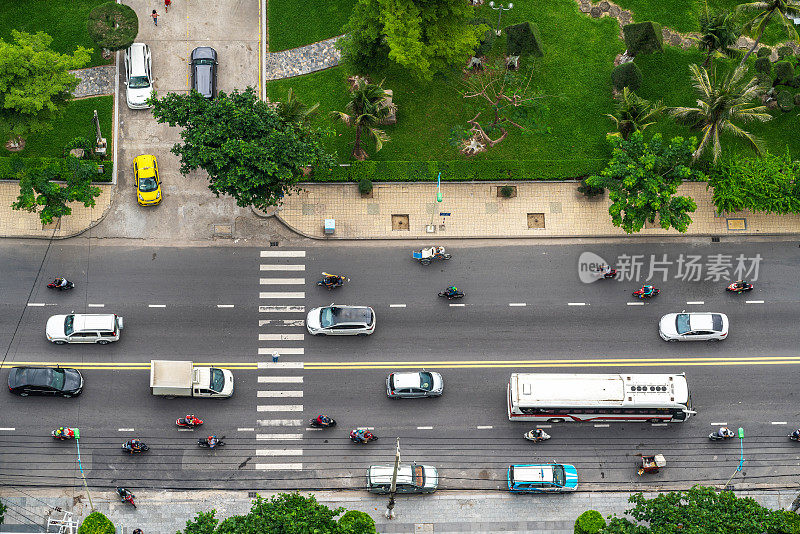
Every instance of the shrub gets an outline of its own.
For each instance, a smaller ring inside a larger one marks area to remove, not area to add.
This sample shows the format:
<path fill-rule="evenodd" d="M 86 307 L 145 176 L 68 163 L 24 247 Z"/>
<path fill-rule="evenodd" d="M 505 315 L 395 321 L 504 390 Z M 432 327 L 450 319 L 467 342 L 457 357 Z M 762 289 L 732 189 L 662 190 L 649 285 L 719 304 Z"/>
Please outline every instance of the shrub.
<path fill-rule="evenodd" d="M 604 193 L 605 189 L 601 187 L 592 186 L 587 183 L 586 178 L 583 178 L 580 183 L 581 185 L 576 189 L 581 193 L 590 199 L 596 196 Z"/>
<path fill-rule="evenodd" d="M 501 187 L 500 187 L 499 191 L 501 196 L 505 198 L 509 198 L 513 195 L 514 191 L 514 186 L 505 185 Z"/>
<path fill-rule="evenodd" d="M 779 60 L 783 60 L 791 58 L 795 55 L 791 47 L 787 46 L 783 46 L 778 48 L 777 52 Z"/>
<path fill-rule="evenodd" d="M 800 106 L 800 93 L 796 94 L 795 94 L 793 98 L 793 102 L 795 106 Z"/>
<path fill-rule="evenodd" d="M 376 529 L 374 521 L 367 513 L 359 511 L 351 510 L 345 513 L 338 521 L 339 531 L 343 534 L 372 534 L 376 533 Z"/>
<path fill-rule="evenodd" d="M 788 61 L 779 61 L 774 64 L 775 79 L 774 79 L 773 85 L 786 84 L 792 82 L 795 76 L 793 64 Z"/>
<path fill-rule="evenodd" d="M 476 48 L 474 53 L 476 57 L 486 56 L 491 50 L 496 38 L 496 33 L 490 28 L 488 28 L 481 38 Z M 487 20 L 483 18 L 473 20 L 473 23 L 477 25 L 481 24 L 485 24 L 489 25 Z"/>
<path fill-rule="evenodd" d="M 606 522 L 602 515 L 598 511 L 592 510 L 587 510 L 580 515 L 576 520 L 574 528 L 574 534 L 595 534 L 600 531 L 600 529 L 606 526 Z"/>
<path fill-rule="evenodd" d="M 772 64 L 768 57 L 758 57 L 755 61 L 753 65 L 754 68 L 757 73 L 771 79 L 772 77 Z"/>
<path fill-rule="evenodd" d="M 758 58 L 767 57 L 771 56 L 771 48 L 767 47 L 762 46 L 762 47 L 758 49 L 757 54 L 756 54 Z"/>
<path fill-rule="evenodd" d="M 134 10 L 129 6 L 112 2 L 107 2 L 96 7 L 89 13 L 87 24 L 87 31 L 91 39 L 99 46 L 113 51 L 129 47 L 133 42 L 138 34 L 139 26 L 138 18 Z"/>
<path fill-rule="evenodd" d="M 544 56 L 543 51 L 542 42 L 537 25 L 529 22 L 522 23 L 506 27 L 505 30 L 507 37 L 507 55 L 512 56 L 519 56 L 529 54 L 538 57 Z"/>
<path fill-rule="evenodd" d="M 81 524 L 78 530 L 78 534 L 116 534 L 116 529 L 113 523 L 103 514 L 95 511 L 88 515 Z"/>
<path fill-rule="evenodd" d="M 794 110 L 793 95 L 789 91 L 784 89 L 778 92 L 777 96 L 777 100 L 778 106 L 783 112 L 788 112 Z"/>
<path fill-rule="evenodd" d="M 626 86 L 630 90 L 635 92 L 640 88 L 642 80 L 642 73 L 638 66 L 633 62 L 619 64 L 612 72 L 612 84 L 617 91 L 622 91 Z"/>
<path fill-rule="evenodd" d="M 633 56 L 663 51 L 663 38 L 661 25 L 655 22 L 649 21 L 645 22 L 625 25 L 623 28 L 624 40 L 628 51 L 628 55 Z"/>
<path fill-rule="evenodd" d="M 368 178 L 364 177 L 358 182 L 358 187 L 360 194 L 365 195 L 371 193 L 373 189 L 373 185 L 372 181 Z"/>

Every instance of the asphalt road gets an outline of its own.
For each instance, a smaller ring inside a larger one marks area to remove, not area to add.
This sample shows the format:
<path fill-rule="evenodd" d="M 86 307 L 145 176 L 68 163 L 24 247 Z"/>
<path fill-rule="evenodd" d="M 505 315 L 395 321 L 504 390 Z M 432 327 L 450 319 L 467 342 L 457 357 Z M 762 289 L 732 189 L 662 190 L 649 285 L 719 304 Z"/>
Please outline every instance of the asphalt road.
<path fill-rule="evenodd" d="M 743 469 L 733 480 L 758 485 L 786 485 L 797 472 L 799 446 L 784 437 L 800 420 L 793 372 L 798 361 L 798 246 L 792 242 L 699 245 L 545 246 L 451 247 L 454 259 L 424 267 L 410 260 L 410 246 L 314 247 L 295 257 L 260 257 L 260 249 L 87 246 L 87 240 L 55 243 L 6 241 L 0 245 L 0 341 L 5 367 L 30 362 L 79 366 L 87 379 L 84 395 L 73 400 L 0 397 L 0 467 L 3 483 L 78 484 L 75 443 L 55 443 L 46 435 L 60 424 L 81 427 L 81 464 L 91 485 L 137 484 L 144 487 L 360 487 L 367 465 L 393 461 L 396 437 L 400 437 L 403 461 L 427 462 L 440 467 L 442 488 L 502 488 L 508 464 L 544 461 L 575 463 L 584 489 L 627 489 L 641 484 L 688 485 L 692 482 L 726 482 L 740 462 L 739 442 L 711 443 L 705 437 L 718 422 L 745 429 Z M 554 439 L 537 446 L 521 439 L 528 426 L 506 420 L 505 384 L 513 371 L 566 372 L 687 372 L 697 415 L 686 423 L 660 427 L 647 424 L 591 425 L 570 424 L 547 429 Z M 149 394 L 147 364 L 151 358 L 186 359 L 233 368 L 237 393 L 229 400 L 158 399 Z M 44 323 L 51 314 L 74 312 L 116 312 L 126 320 L 121 341 L 107 346 L 52 345 L 44 338 Z M 297 306 L 308 308 L 331 303 L 368 304 L 376 308 L 377 332 L 366 338 L 315 338 L 305 333 Z M 682 310 L 725 312 L 731 318 L 730 338 L 720 343 L 664 343 L 657 335 L 657 320 L 662 314 Z M 445 394 L 437 399 L 391 401 L 385 397 L 384 376 L 393 369 L 423 367 L 444 374 Z M 641 276 L 583 284 L 578 277 L 578 258 L 587 249 L 616 264 L 639 254 Z M 741 254 L 747 269 L 760 254 L 755 291 L 745 295 L 726 294 L 724 275 L 717 282 L 709 265 L 718 254 L 729 255 L 731 276 Z M 629 295 L 650 275 L 651 258 L 673 263 L 652 275 L 661 295 L 639 307 Z M 643 480 L 635 475 L 636 453 L 664 452 L 669 467 Z M 321 271 L 346 273 L 352 281 L 333 293 L 313 285 Z M 372 427 L 381 440 L 362 448 L 349 443 L 346 431 L 357 426 Z M 178 431 L 173 420 L 191 410 L 207 421 L 201 431 Z M 307 430 L 304 421 L 323 411 L 340 421 L 336 430 Z M 136 435 L 153 447 L 145 456 L 123 456 L 120 443 Z M 226 447 L 216 452 L 198 448 L 195 439 L 211 432 L 226 436 Z M 437 292 L 454 283 L 467 294 L 459 307 L 435 296 Z M 77 283 L 71 292 L 47 291 L 45 282 L 60 273 Z M 700 281 L 681 280 L 690 256 L 700 256 Z M 278 366 L 271 364 L 272 348 L 282 352 Z"/>

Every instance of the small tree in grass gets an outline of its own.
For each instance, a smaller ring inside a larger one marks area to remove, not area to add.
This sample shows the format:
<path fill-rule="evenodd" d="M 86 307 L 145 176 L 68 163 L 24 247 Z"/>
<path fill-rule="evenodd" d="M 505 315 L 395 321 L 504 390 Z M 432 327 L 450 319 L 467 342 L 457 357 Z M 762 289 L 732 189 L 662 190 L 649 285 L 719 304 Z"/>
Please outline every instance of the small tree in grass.
<path fill-rule="evenodd" d="M 91 51 L 78 46 L 73 55 L 61 54 L 50 49 L 53 38 L 42 32 L 31 34 L 12 30 L 13 44 L 0 39 L 0 120 L 8 125 L 12 136 L 8 147 L 19 150 L 26 135 L 51 130 L 53 120 L 62 116 L 72 93 L 79 81 L 69 70 L 83 67 L 89 60 Z"/>
<path fill-rule="evenodd" d="M 127 5 L 114 2 L 109 2 L 99 5 L 92 9 L 87 20 L 87 32 L 96 45 L 106 50 L 113 51 L 128 48 L 134 41 L 138 33 L 139 22 L 135 11 Z"/>
<path fill-rule="evenodd" d="M 394 109 L 394 104 L 386 104 L 387 94 L 381 84 L 371 84 L 363 78 L 356 77 L 350 100 L 346 106 L 346 112 L 336 111 L 332 112 L 333 117 L 339 119 L 346 125 L 355 129 L 355 138 L 352 157 L 357 160 L 364 160 L 369 156 L 363 146 L 363 138 L 365 134 L 375 140 L 376 152 L 381 150 L 383 143 L 389 141 L 389 137 L 384 130 L 378 128 L 390 115 Z"/>
<path fill-rule="evenodd" d="M 669 143 L 664 143 L 659 133 L 649 141 L 645 141 L 642 132 L 634 132 L 628 140 L 613 136 L 607 136 L 612 148 L 612 157 L 607 167 L 599 174 L 587 178 L 586 183 L 592 187 L 601 187 L 609 190 L 609 198 L 612 203 L 609 209 L 613 224 L 628 233 L 640 232 L 646 222 L 654 223 L 657 217 L 661 227 L 665 229 L 673 228 L 685 233 L 691 221 L 689 214 L 697 209 L 696 203 L 689 197 L 675 196 L 679 185 L 685 180 L 705 180 L 704 175 L 690 167 L 695 139 L 685 140 L 680 137 L 673 138 Z"/>

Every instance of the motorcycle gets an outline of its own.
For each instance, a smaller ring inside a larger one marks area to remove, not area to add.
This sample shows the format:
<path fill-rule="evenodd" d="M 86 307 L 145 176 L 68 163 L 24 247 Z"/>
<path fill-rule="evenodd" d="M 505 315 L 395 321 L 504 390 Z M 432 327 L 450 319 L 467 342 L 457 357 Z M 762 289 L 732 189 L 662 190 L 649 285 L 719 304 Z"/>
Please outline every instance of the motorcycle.
<path fill-rule="evenodd" d="M 726 287 L 726 291 L 732 292 L 738 294 L 740 294 L 745 292 L 750 291 L 754 288 L 753 284 L 748 283 L 745 281 L 737 281 L 732 283 Z"/>
<path fill-rule="evenodd" d="M 324 275 L 323 276 L 322 280 L 318 281 L 317 284 L 319 286 L 325 287 L 326 289 L 331 290 L 342 286 L 345 282 L 349 282 L 351 280 L 342 275 L 335 275 L 328 273 L 324 272 L 320 274 Z"/>
<path fill-rule="evenodd" d="M 66 281 L 66 285 L 61 285 L 64 279 L 60 278 L 56 278 L 53 282 L 47 284 L 48 289 L 68 290 L 74 288 L 74 283 L 70 281 Z"/>
<path fill-rule="evenodd" d="M 536 443 L 547 440 L 552 437 L 543 431 L 542 430 L 539 436 L 536 435 L 535 430 L 531 430 L 524 434 L 525 439 Z"/>
<path fill-rule="evenodd" d="M 58 439 L 63 440 L 72 439 L 76 438 L 76 429 L 65 427 L 60 428 L 52 431 L 51 435 L 54 439 Z"/>
<path fill-rule="evenodd" d="M 136 440 L 130 440 L 124 443 L 123 442 L 121 449 L 126 452 L 133 454 L 145 452 L 149 450 L 149 447 L 143 442 Z"/>
<path fill-rule="evenodd" d="M 213 450 L 218 447 L 221 447 L 225 445 L 224 440 L 225 436 L 222 436 L 222 438 L 216 438 L 216 436 L 208 436 L 210 437 L 199 439 L 198 442 L 199 446 L 208 448 Z"/>
<path fill-rule="evenodd" d="M 788 438 L 793 441 L 800 441 L 800 432 L 796 431 L 794 432 L 798 432 L 797 434 L 793 433 L 793 434 L 788 435 Z"/>
<path fill-rule="evenodd" d="M 637 297 L 642 300 L 654 297 L 660 293 L 660 289 L 656 288 L 652 288 L 652 291 L 648 293 L 646 292 L 645 288 L 640 288 L 642 289 L 637 290 L 632 293 L 632 296 Z"/>
<path fill-rule="evenodd" d="M 336 426 L 336 420 L 329 418 L 327 423 L 320 423 L 316 418 L 309 420 L 309 426 L 316 428 L 327 428 Z"/>
<path fill-rule="evenodd" d="M 443 292 L 439 292 L 438 295 L 440 297 L 445 297 L 449 300 L 460 298 L 462 298 L 466 295 L 461 291 L 457 290 L 451 291 L 449 287 L 448 289 Z"/>
<path fill-rule="evenodd" d="M 432 246 L 416 251 L 412 251 L 412 258 L 418 260 L 423 265 L 429 265 L 434 259 L 448 260 L 452 258 L 451 254 L 445 252 L 445 247 L 441 246 Z"/>
<path fill-rule="evenodd" d="M 372 433 L 372 432 L 360 429 L 355 429 L 351 431 L 350 436 L 351 441 L 358 444 L 363 444 L 365 445 L 371 441 L 375 441 L 379 438 Z"/>
<path fill-rule="evenodd" d="M 180 427 L 194 428 L 203 424 L 203 421 L 197 418 L 192 414 L 188 414 L 184 417 L 180 418 L 176 420 L 176 425 Z"/>
<path fill-rule="evenodd" d="M 731 439 L 731 438 L 735 437 L 735 433 L 731 430 L 726 428 L 722 431 L 724 435 L 720 436 L 719 432 L 713 432 L 708 436 L 710 440 L 714 441 Z"/>
<path fill-rule="evenodd" d="M 122 502 L 126 502 L 130 504 L 135 508 L 137 507 L 134 501 L 134 494 L 125 488 L 117 487 L 116 490 Z"/>
<path fill-rule="evenodd" d="M 617 275 L 617 270 L 615 269 L 611 269 L 607 271 L 606 272 L 602 266 L 594 269 L 597 273 L 601 273 L 603 279 L 612 279 L 616 277 Z"/>

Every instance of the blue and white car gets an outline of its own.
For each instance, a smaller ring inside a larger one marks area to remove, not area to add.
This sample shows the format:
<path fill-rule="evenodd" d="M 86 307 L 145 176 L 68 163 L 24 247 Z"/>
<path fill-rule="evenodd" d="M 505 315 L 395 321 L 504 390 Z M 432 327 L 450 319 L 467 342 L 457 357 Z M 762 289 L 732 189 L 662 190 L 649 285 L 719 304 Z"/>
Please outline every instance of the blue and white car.
<path fill-rule="evenodd" d="M 576 491 L 578 481 L 577 470 L 573 465 L 565 464 L 520 464 L 509 466 L 507 474 L 509 492 L 515 493 L 558 493 Z"/>

